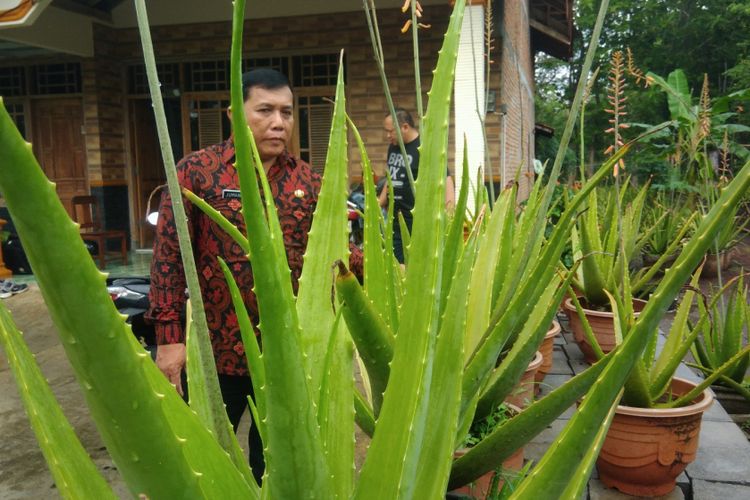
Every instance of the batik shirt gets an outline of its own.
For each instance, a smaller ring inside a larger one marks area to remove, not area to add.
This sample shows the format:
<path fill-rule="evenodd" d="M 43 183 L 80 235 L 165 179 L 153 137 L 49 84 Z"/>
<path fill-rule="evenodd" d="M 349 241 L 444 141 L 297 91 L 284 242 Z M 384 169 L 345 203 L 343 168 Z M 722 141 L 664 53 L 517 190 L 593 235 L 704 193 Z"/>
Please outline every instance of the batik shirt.
<path fill-rule="evenodd" d="M 230 268 L 239 287 L 257 334 L 258 314 L 257 301 L 252 291 L 253 279 L 250 265 L 240 246 L 223 230 L 199 209 L 186 201 L 185 206 L 208 327 L 219 373 L 229 375 L 244 375 L 248 371 L 237 318 L 226 282 L 217 258 L 222 257 Z M 162 195 L 151 269 L 151 308 L 146 316 L 155 323 L 157 344 L 184 343 L 185 337 L 180 318 L 186 299 L 186 285 L 170 196 L 166 192 Z M 320 178 L 305 162 L 283 153 L 269 169 L 267 176 L 278 212 L 295 292 L 301 272 L 307 237 L 320 188 Z M 241 212 L 242 205 L 239 196 L 239 180 L 234 165 L 234 143 L 230 140 L 190 154 L 177 165 L 179 184 L 195 193 L 245 233 L 245 227 Z M 361 254 L 352 255 L 351 265 L 361 269 Z"/>

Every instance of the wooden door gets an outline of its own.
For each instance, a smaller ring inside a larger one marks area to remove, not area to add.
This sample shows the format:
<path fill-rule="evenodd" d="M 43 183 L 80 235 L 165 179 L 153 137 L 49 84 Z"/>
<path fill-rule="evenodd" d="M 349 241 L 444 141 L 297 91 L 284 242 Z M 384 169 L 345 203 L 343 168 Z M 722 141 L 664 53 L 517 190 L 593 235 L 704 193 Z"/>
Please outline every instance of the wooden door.
<path fill-rule="evenodd" d="M 146 222 L 148 198 L 154 189 L 166 182 L 161 153 L 151 101 L 147 99 L 135 99 L 129 101 L 129 116 L 131 159 L 132 163 L 134 183 L 133 201 L 135 205 L 135 217 L 137 244 L 139 248 L 151 248 L 154 234 L 154 227 Z M 158 208 L 161 192 L 156 192 L 151 202 L 150 210 L 155 212 Z"/>
<path fill-rule="evenodd" d="M 72 214 L 71 200 L 73 196 L 88 193 L 85 142 L 83 132 L 83 119 L 82 104 L 79 98 L 34 99 L 31 104 L 32 112 L 32 135 L 34 152 L 48 178 L 56 184 L 57 193 L 68 212 Z"/>

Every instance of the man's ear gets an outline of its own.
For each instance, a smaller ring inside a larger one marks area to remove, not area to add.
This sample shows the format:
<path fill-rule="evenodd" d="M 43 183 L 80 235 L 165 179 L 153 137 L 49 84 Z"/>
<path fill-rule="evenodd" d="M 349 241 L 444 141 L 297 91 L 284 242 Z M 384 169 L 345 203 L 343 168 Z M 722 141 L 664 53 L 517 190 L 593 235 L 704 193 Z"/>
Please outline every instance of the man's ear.
<path fill-rule="evenodd" d="M 227 112 L 227 116 L 231 123 L 232 118 L 232 115 L 231 104 L 227 109 L 226 114 Z"/>

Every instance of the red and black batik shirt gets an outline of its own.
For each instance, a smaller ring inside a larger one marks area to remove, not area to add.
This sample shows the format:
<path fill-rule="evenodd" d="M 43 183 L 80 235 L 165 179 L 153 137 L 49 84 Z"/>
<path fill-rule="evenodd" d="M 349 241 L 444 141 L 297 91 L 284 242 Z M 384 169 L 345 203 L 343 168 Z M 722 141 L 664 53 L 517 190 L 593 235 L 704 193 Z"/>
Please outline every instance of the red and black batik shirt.
<path fill-rule="evenodd" d="M 219 373 L 230 375 L 243 375 L 247 373 L 246 361 L 237 318 L 227 285 L 217 259 L 222 257 L 233 272 L 254 325 L 258 322 L 257 301 L 252 291 L 253 277 L 249 262 L 238 244 L 198 208 L 186 201 L 185 206 L 204 303 L 208 327 Z M 180 315 L 186 300 L 186 286 L 171 201 L 166 189 L 161 201 L 151 269 L 151 309 L 146 316 L 155 322 L 157 344 L 184 343 L 184 332 L 180 322 Z M 284 153 L 269 170 L 267 176 L 277 207 L 295 292 L 302 267 L 303 257 L 320 187 L 320 178 L 305 162 Z M 233 165 L 235 153 L 232 139 L 190 154 L 176 166 L 180 185 L 192 191 L 239 228 L 245 235 L 245 227 L 241 212 L 238 175 Z"/>

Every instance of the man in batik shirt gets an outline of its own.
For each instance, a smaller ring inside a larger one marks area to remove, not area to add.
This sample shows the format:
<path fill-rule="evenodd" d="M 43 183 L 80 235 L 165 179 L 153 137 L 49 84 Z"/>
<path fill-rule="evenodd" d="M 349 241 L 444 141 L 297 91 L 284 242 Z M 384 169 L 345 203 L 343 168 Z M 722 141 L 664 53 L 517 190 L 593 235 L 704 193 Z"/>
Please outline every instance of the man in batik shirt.
<path fill-rule="evenodd" d="M 293 128 L 293 95 L 288 79 L 276 70 L 259 69 L 243 74 L 244 110 L 252 132 L 276 203 L 295 292 L 301 272 L 303 256 L 320 187 L 320 178 L 306 163 L 288 153 L 287 148 Z M 257 333 L 258 313 L 250 264 L 240 246 L 201 210 L 185 202 L 202 295 L 222 393 L 230 421 L 236 430 L 252 390 L 237 318 L 217 257 L 222 257 L 234 274 Z M 166 192 L 162 197 L 156 231 L 151 272 L 150 310 L 148 316 L 155 324 L 157 343 L 157 365 L 182 395 L 181 373 L 185 364 L 185 335 L 180 319 L 186 299 L 186 285 L 170 197 Z M 179 184 L 193 192 L 245 232 L 237 172 L 234 167 L 235 157 L 234 142 L 232 138 L 224 142 L 187 155 L 177 166 Z M 259 482 L 264 469 L 262 446 L 256 425 L 252 425 L 249 438 L 250 465 Z M 361 254 L 355 253 L 350 261 L 353 268 L 361 268 Z"/>

